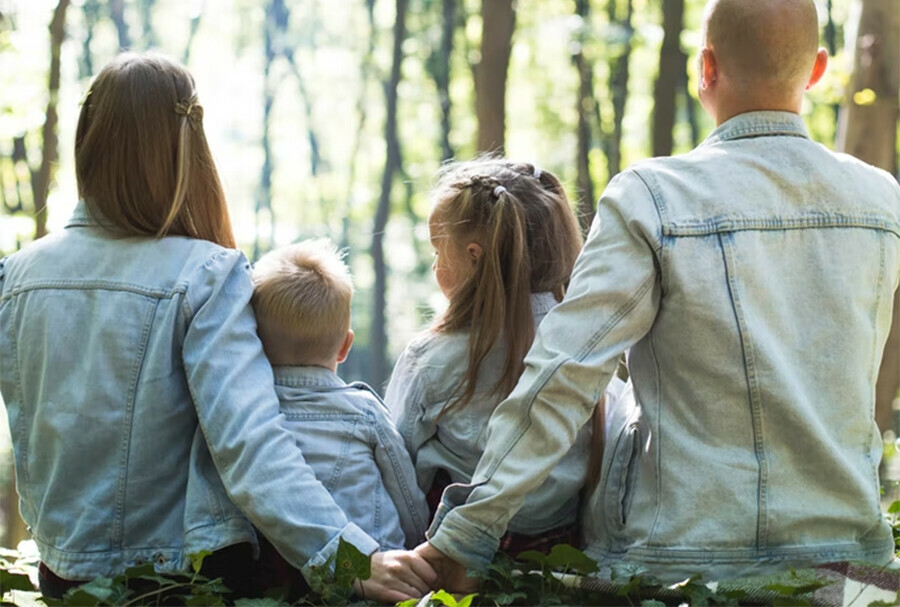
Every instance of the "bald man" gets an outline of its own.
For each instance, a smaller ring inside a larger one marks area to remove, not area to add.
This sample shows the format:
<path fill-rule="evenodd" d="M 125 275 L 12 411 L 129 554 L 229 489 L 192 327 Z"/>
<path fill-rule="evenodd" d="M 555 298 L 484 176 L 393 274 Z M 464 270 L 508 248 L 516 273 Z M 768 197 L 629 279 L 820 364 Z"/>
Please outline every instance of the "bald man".
<path fill-rule="evenodd" d="M 517 388 L 496 410 L 490 422 L 488 445 L 471 484 L 449 486 L 421 553 L 442 575 L 442 584 L 458 591 L 473 587 L 464 570 L 484 571 L 510 518 L 568 450 L 615 369 L 617 357 L 626 350 L 634 388 L 630 406 L 611 407 L 601 480 L 586 509 L 587 552 L 606 568 L 622 559 L 642 565 L 662 581 L 677 581 L 699 572 L 706 580 L 761 573 L 824 562 L 858 560 L 887 564 L 894 552 L 891 531 L 880 510 L 878 471 L 882 445 L 874 417 L 875 383 L 891 320 L 893 294 L 900 278 L 900 187 L 891 175 L 811 141 L 799 114 L 804 90 L 817 83 L 826 68 L 827 54 L 817 48 L 817 17 L 813 0 L 719 0 L 707 4 L 698 96 L 718 127 L 698 148 L 682 156 L 641 161 L 611 181 L 600 200 L 598 213 L 564 299 L 542 322 Z"/>

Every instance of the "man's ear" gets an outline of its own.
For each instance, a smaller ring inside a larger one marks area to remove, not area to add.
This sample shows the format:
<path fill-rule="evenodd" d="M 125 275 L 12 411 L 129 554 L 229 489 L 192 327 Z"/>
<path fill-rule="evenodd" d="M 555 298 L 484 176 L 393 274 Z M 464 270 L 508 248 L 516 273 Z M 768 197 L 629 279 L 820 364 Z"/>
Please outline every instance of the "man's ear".
<path fill-rule="evenodd" d="M 475 242 L 471 242 L 467 245 L 466 250 L 471 259 L 473 264 L 478 260 L 483 253 L 483 249 L 481 245 Z"/>
<path fill-rule="evenodd" d="M 826 49 L 820 48 L 817 53 L 816 60 L 814 65 L 808 82 L 805 88 L 808 90 L 814 86 L 823 76 L 826 70 L 828 62 L 828 54 Z"/>
<path fill-rule="evenodd" d="M 712 49 L 707 46 L 700 50 L 699 81 L 700 90 L 707 90 L 718 81 L 718 67 L 716 58 Z"/>
<path fill-rule="evenodd" d="M 351 349 L 354 339 L 354 333 L 352 329 L 348 329 L 348 331 L 344 341 L 338 353 L 337 357 L 337 361 L 339 364 L 345 361 Z"/>

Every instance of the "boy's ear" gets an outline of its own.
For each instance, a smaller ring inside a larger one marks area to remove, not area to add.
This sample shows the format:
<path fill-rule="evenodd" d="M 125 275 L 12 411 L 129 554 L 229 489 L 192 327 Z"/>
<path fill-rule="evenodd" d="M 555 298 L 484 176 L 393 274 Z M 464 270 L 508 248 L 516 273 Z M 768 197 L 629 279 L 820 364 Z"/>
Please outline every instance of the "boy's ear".
<path fill-rule="evenodd" d="M 467 245 L 466 250 L 472 261 L 473 264 L 478 260 L 483 253 L 483 249 L 481 245 L 475 242 L 471 242 Z"/>
<path fill-rule="evenodd" d="M 347 334 L 341 348 L 338 353 L 337 359 L 337 363 L 343 363 L 346 359 L 352 346 L 354 339 L 354 333 L 352 329 L 348 329 Z"/>

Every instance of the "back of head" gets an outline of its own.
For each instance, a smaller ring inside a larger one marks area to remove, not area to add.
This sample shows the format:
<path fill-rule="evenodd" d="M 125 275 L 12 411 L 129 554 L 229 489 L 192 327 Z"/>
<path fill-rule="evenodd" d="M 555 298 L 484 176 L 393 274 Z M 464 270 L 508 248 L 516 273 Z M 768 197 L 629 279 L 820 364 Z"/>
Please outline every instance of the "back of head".
<path fill-rule="evenodd" d="M 710 0 L 706 7 L 704 21 L 704 40 L 714 51 L 720 71 L 747 94 L 767 96 L 791 94 L 805 86 L 815 62 L 818 45 L 818 22 L 814 0 Z"/>
<path fill-rule="evenodd" d="M 252 273 L 254 288 L 252 302 L 257 318 L 259 335 L 272 365 L 325 365 L 335 359 L 350 329 L 351 302 L 353 289 L 350 273 L 339 252 L 327 239 L 307 241 L 277 249 L 263 256 L 256 264 Z"/>
<path fill-rule="evenodd" d="M 179 235 L 208 240 L 229 247 L 235 246 L 223 191 L 203 130 L 203 108 L 198 104 L 193 78 L 185 68 L 160 55 L 154 54 L 123 53 L 103 68 L 94 80 L 82 106 L 76 134 L 75 157 L 79 194 L 85 201 L 88 211 L 104 218 L 125 234 L 154 236 Z"/>
<path fill-rule="evenodd" d="M 476 242 L 482 249 L 472 272 L 452 295 L 448 310 L 434 325 L 437 332 L 470 328 L 469 365 L 458 403 L 464 406 L 473 396 L 480 364 L 501 336 L 509 347 L 501 379 L 493 389 L 504 395 L 511 391 L 523 369 L 523 359 L 533 340 L 534 326 L 530 297 L 532 293 L 551 292 L 561 301 L 582 244 L 578 223 L 559 180 L 551 173 L 527 163 L 520 163 L 501 158 L 486 157 L 467 162 L 452 163 L 445 167 L 433 192 L 434 205 L 430 222 L 456 243 Z"/>

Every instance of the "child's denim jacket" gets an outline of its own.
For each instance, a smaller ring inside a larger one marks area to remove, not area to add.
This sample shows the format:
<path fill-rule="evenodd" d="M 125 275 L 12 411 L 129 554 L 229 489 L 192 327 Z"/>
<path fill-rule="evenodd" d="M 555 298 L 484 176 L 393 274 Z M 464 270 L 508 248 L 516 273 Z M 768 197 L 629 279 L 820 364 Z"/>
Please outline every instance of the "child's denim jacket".
<path fill-rule="evenodd" d="M 887 563 L 893 552 L 892 530 L 881 514 L 878 469 L 883 443 L 874 419 L 875 383 L 892 318 L 893 296 L 900 278 L 900 187 L 892 175 L 810 141 L 800 115 L 783 112 L 754 112 L 736 116 L 719 127 L 699 148 L 683 156 L 645 160 L 616 177 L 608 186 L 565 298 L 541 323 L 518 386 L 490 419 L 488 446 L 469 487 L 449 487 L 431 530 L 431 541 L 439 549 L 471 567 L 483 568 L 490 560 L 511 514 L 567 453 L 614 370 L 618 356 L 627 349 L 636 405 L 632 410 L 612 410 L 614 433 L 607 441 L 602 478 L 591 502 L 591 555 L 606 564 L 625 559 L 645 566 L 657 577 L 676 581 L 701 572 L 705 580 L 800 565 L 856 559 Z"/>
<path fill-rule="evenodd" d="M 325 563 L 343 537 L 368 554 L 378 545 L 343 514 L 304 460 L 279 411 L 272 372 L 256 333 L 256 322 L 249 303 L 252 292 L 248 260 L 239 252 L 197 239 L 118 236 L 99 225 L 80 202 L 67 227 L 0 261 L 0 388 L 7 408 L 15 455 L 20 511 L 38 545 L 42 561 L 59 576 L 73 581 L 117 574 L 130 566 L 151 561 L 162 571 L 187 568 L 189 554 L 242 542 L 257 543 L 255 534 L 243 511 L 291 563 L 305 571 Z"/>
<path fill-rule="evenodd" d="M 286 421 L 300 447 L 306 462 L 348 517 L 378 543 L 382 550 L 412 548 L 423 542 L 429 519 L 424 495 L 418 487 L 412 462 L 383 402 L 371 388 L 361 383 L 347 384 L 329 369 L 309 366 L 295 367 L 277 365 L 274 369 L 276 390 Z"/>
<path fill-rule="evenodd" d="M 481 364 L 475 397 L 464 408 L 441 415 L 463 376 L 468 364 L 469 332 L 460 331 L 451 333 L 425 333 L 409 344 L 396 363 L 385 398 L 415 464 L 420 487 L 427 493 L 438 470 L 445 469 L 454 483 L 468 483 L 484 450 L 487 439 L 487 423 L 495 407 L 503 399 L 490 392 L 502 372 L 506 352 L 502 343 L 496 345 Z M 579 492 L 585 480 L 590 442 L 590 429 L 586 427 L 579 431 L 575 442 L 544 483 L 525 498 L 525 504 L 509 525 L 510 531 L 532 535 L 575 522 L 578 514 Z M 532 310 L 536 326 L 557 302 L 551 292 L 532 294 Z"/>

